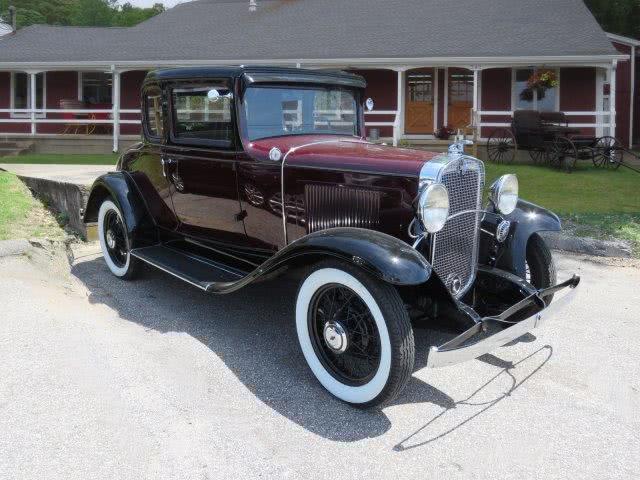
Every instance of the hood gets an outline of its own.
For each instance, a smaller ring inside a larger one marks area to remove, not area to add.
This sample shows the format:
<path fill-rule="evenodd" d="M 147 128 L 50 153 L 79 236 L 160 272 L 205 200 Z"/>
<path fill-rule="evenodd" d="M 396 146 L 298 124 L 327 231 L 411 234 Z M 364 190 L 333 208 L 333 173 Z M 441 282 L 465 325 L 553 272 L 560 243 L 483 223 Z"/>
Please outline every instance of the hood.
<path fill-rule="evenodd" d="M 432 152 L 387 146 L 375 144 L 352 137 L 342 137 L 330 135 L 323 136 L 317 135 L 306 135 L 302 136 L 288 136 L 263 139 L 247 143 L 247 151 L 254 159 L 267 160 L 271 148 L 276 147 L 280 149 L 284 158 L 291 149 L 296 149 L 288 155 L 286 161 L 286 166 L 309 167 L 323 169 L 331 169 L 402 176 L 418 176 L 424 163 L 442 154 Z"/>

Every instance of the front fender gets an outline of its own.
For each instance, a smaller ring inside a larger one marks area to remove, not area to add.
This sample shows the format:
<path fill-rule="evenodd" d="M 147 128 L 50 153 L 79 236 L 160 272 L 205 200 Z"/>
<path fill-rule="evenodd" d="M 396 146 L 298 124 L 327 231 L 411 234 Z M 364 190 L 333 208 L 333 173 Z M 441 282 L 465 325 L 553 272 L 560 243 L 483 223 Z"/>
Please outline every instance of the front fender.
<path fill-rule="evenodd" d="M 312 233 L 289 244 L 244 278 L 235 283 L 213 284 L 210 289 L 214 293 L 229 293 L 237 290 L 270 273 L 286 265 L 302 265 L 309 264 L 324 258 L 333 257 L 357 266 L 385 282 L 399 286 L 414 286 L 426 284 L 432 276 L 432 267 L 422 254 L 397 238 L 376 231 L 358 228 L 333 228 Z"/>
<path fill-rule="evenodd" d="M 88 199 L 83 219 L 85 223 L 97 222 L 100 206 L 105 199 L 110 197 L 122 212 L 132 248 L 149 245 L 157 242 L 155 226 L 146 206 L 133 181 L 126 173 L 118 171 L 105 174 L 97 178 L 92 186 Z"/>
<path fill-rule="evenodd" d="M 512 229 L 508 247 L 499 259 L 497 266 L 500 268 L 514 273 L 524 279 L 526 272 L 526 253 L 528 241 L 532 234 L 542 231 L 561 231 L 561 222 L 557 215 L 550 211 L 532 203 L 523 200 L 519 200 L 516 210 L 505 218 L 512 223 Z"/>

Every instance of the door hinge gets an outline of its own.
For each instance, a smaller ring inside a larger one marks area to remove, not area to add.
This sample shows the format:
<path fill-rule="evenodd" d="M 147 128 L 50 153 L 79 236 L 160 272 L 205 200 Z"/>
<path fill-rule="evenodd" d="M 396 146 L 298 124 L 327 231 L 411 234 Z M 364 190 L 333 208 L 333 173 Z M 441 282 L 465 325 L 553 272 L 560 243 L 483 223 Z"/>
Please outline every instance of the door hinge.
<path fill-rule="evenodd" d="M 235 217 L 236 221 L 243 221 L 248 215 L 248 214 L 246 210 L 242 210 L 242 211 L 236 214 Z"/>

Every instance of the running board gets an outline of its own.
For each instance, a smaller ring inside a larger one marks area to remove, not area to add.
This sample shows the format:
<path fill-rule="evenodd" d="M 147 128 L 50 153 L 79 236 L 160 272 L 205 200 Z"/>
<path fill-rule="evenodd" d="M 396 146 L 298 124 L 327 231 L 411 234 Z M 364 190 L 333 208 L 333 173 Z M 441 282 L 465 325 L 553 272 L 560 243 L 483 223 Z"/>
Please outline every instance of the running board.
<path fill-rule="evenodd" d="M 245 277 L 245 273 L 212 260 L 189 252 L 184 252 L 165 245 L 156 245 L 131 250 L 131 255 L 192 285 L 206 291 L 212 291 L 216 285 L 236 282 Z"/>

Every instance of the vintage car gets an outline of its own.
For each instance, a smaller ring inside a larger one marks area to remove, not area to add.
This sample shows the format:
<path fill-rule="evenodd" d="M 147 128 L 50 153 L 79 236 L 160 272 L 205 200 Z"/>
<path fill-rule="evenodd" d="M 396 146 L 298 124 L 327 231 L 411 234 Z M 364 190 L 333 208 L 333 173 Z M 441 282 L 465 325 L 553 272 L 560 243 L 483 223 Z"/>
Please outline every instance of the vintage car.
<path fill-rule="evenodd" d="M 518 181 L 514 175 L 505 175 L 492 184 L 488 202 L 484 200 L 485 175 L 483 162 L 466 155 L 458 143 L 445 154 L 373 144 L 365 140 L 364 110 L 373 108 L 372 99 L 365 99 L 365 79 L 345 72 L 264 67 L 161 69 L 148 75 L 142 87 L 143 141 L 122 154 L 115 171 L 98 178 L 92 188 L 83 217 L 88 226 L 96 228 L 105 261 L 112 273 L 122 279 L 133 279 L 143 261 L 214 295 L 234 292 L 261 279 L 296 273 L 290 278 L 302 278 L 295 301 L 295 326 L 302 352 L 314 376 L 332 395 L 355 406 L 366 407 L 387 403 L 402 390 L 414 370 L 415 350 L 413 327 L 444 328 L 452 340 L 419 353 L 428 367 L 443 367 L 471 360 L 523 336 L 538 325 L 551 309 L 569 300 L 580 280 L 576 275 L 557 285 L 553 258 L 538 232 L 560 230 L 560 222 L 555 214 L 518 198 Z M 562 290 L 562 302 L 550 302 Z"/>

